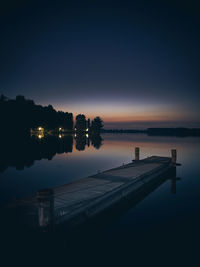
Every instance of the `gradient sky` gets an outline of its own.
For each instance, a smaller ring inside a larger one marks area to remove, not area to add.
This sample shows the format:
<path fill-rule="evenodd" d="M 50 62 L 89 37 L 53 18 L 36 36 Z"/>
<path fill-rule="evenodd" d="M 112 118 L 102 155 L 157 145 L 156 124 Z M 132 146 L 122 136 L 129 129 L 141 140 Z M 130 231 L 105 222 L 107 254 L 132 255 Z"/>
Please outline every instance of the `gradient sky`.
<path fill-rule="evenodd" d="M 200 9 L 197 1 L 155 0 L 141 1 L 102 1 L 36 1 L 4 1 L 0 8 L 0 25 L 1 29 L 0 56 L 0 92 L 12 98 L 19 94 L 34 100 L 38 104 L 46 105 L 51 104 L 57 109 L 72 112 L 76 115 L 79 113 L 83 113 L 92 118 L 98 115 L 102 117 L 105 123 L 105 128 L 141 128 L 161 126 L 177 126 L 200 127 L 200 87 L 200 23 L 199 19 Z"/>

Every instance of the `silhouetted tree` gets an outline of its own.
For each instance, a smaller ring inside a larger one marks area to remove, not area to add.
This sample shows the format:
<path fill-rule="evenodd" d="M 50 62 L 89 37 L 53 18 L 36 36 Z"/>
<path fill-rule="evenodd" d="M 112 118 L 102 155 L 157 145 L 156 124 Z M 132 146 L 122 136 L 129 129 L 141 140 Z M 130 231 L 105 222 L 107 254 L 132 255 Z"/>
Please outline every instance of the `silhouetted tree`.
<path fill-rule="evenodd" d="M 103 122 L 101 118 L 100 117 L 96 117 L 96 119 L 95 117 L 91 124 L 90 131 L 91 129 L 91 133 L 97 135 L 95 134 L 100 134 L 101 129 L 103 126 Z"/>
<path fill-rule="evenodd" d="M 91 125 L 90 124 L 90 119 L 88 118 L 86 127 L 87 127 L 89 130 Z"/>
<path fill-rule="evenodd" d="M 80 133 L 86 130 L 86 120 L 85 115 L 81 114 L 80 114 L 76 116 L 76 126 L 75 124 L 76 130 L 79 134 Z"/>
<path fill-rule="evenodd" d="M 16 100 L 18 103 L 22 103 L 26 101 L 24 96 L 20 95 L 18 95 L 17 97 L 16 95 Z"/>
<path fill-rule="evenodd" d="M 65 112 L 57 111 L 50 105 L 44 107 L 40 105 L 36 105 L 33 100 L 27 100 L 24 96 L 18 95 L 15 100 L 8 100 L 5 96 L 1 95 L 0 100 L 0 123 L 1 127 L 7 129 L 7 133 L 9 130 L 20 131 L 25 131 L 31 128 L 35 128 L 39 126 L 45 127 L 47 129 L 54 129 L 62 127 L 68 130 L 73 130 L 73 114 Z"/>
<path fill-rule="evenodd" d="M 2 94 L 1 94 L 0 98 L 0 102 L 2 102 L 8 99 L 7 98 L 7 97 Z"/>

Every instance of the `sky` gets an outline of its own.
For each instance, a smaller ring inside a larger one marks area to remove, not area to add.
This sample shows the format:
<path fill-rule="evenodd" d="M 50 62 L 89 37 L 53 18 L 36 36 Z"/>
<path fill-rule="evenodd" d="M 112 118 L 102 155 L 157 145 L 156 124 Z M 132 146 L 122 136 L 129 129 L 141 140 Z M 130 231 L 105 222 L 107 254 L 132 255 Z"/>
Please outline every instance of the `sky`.
<path fill-rule="evenodd" d="M 11 1 L 7 0 L 0 4 L 0 32 L 1 36 L 0 49 L 0 93 L 12 98 L 21 95 L 34 100 L 36 104 L 46 105 L 50 104 L 58 110 L 72 112 L 75 116 L 80 113 L 84 113 L 88 117 L 101 116 L 104 122 L 105 128 L 121 128 L 174 127 L 200 127 L 200 107 L 199 103 L 200 95 L 200 50 L 200 8 L 197 1 L 192 0 L 188 1 L 164 0 L 116 1 L 68 1 L 36 1 Z"/>

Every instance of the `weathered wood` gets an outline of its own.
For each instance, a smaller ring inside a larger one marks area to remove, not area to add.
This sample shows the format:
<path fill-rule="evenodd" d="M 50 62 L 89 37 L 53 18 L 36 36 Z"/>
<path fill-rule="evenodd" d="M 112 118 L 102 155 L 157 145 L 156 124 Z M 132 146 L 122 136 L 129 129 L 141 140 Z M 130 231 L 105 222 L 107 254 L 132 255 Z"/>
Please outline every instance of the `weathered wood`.
<path fill-rule="evenodd" d="M 176 164 L 177 158 L 177 153 L 176 149 L 172 149 L 171 151 L 172 159 L 172 163 L 175 164 Z"/>
<path fill-rule="evenodd" d="M 38 203 L 38 212 L 39 222 L 39 226 L 44 227 L 48 226 L 48 225 L 52 224 L 54 208 L 54 191 L 51 189 L 44 189 L 37 192 L 36 196 Z"/>
<path fill-rule="evenodd" d="M 139 147 L 135 147 L 135 160 L 138 161 L 139 159 L 139 154 L 140 150 Z"/>
<path fill-rule="evenodd" d="M 37 220 L 37 224 L 33 226 L 46 227 L 53 225 L 57 225 L 63 223 L 67 223 L 70 225 L 76 225 L 101 212 L 108 208 L 122 199 L 146 186 L 172 166 L 172 159 L 167 157 L 158 157 L 154 156 L 141 160 L 137 160 L 131 163 L 90 176 L 49 190 L 43 190 L 38 192 L 36 196 L 26 200 L 20 201 L 14 206 L 26 207 L 23 219 L 28 216 L 32 216 L 34 224 Z"/>

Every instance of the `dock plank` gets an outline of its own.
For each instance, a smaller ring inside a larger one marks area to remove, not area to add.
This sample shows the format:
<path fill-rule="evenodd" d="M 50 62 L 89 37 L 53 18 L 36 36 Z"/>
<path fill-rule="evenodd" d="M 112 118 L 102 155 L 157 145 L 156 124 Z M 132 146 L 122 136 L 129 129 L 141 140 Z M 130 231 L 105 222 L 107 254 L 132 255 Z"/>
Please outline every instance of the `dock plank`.
<path fill-rule="evenodd" d="M 91 217 L 117 202 L 118 201 L 135 190 L 135 191 L 141 188 L 155 178 L 155 176 L 160 174 L 171 166 L 171 158 L 165 157 L 159 157 L 153 156 L 140 161 L 136 161 L 108 170 L 102 172 L 67 184 L 56 187 L 51 189 L 51 195 L 47 197 L 42 195 L 42 191 L 39 192 L 39 199 L 38 195 L 26 200 L 18 201 L 15 206 L 30 206 L 31 213 L 33 217 L 33 207 L 35 210 L 34 216 L 38 218 L 38 223 L 40 227 L 46 227 L 53 221 L 54 225 L 65 222 L 70 222 L 70 220 L 79 222 L 86 219 L 86 217 Z M 27 217 L 29 212 L 26 209 Z"/>

